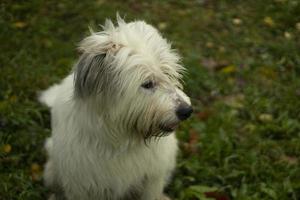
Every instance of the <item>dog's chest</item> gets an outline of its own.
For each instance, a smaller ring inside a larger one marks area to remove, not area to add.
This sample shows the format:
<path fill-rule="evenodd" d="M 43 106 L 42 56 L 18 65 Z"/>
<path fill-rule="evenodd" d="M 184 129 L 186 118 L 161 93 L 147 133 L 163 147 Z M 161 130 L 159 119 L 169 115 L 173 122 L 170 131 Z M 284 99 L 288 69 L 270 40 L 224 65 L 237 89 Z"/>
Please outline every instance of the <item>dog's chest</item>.
<path fill-rule="evenodd" d="M 132 195 L 137 196 L 143 190 L 143 186 L 148 177 L 155 175 L 162 176 L 170 167 L 171 169 L 175 162 L 176 150 L 176 142 L 175 138 L 169 142 L 153 145 L 155 146 L 144 146 L 140 148 L 134 148 L 123 152 L 115 156 L 109 158 L 103 157 L 97 159 L 97 163 L 94 167 L 93 172 L 89 173 L 89 176 L 96 182 L 99 187 L 100 184 L 103 188 L 107 188 L 113 193 L 118 196 L 129 196 L 133 199 Z"/>
<path fill-rule="evenodd" d="M 112 158 L 104 158 L 100 165 L 101 171 L 109 175 L 114 176 L 110 178 L 115 180 L 117 182 L 123 182 L 130 183 L 134 184 L 142 181 L 147 174 L 157 173 L 158 170 L 163 167 L 161 162 L 166 159 L 163 155 L 159 155 L 157 151 L 153 149 L 146 147 L 131 149 L 111 157 Z"/>

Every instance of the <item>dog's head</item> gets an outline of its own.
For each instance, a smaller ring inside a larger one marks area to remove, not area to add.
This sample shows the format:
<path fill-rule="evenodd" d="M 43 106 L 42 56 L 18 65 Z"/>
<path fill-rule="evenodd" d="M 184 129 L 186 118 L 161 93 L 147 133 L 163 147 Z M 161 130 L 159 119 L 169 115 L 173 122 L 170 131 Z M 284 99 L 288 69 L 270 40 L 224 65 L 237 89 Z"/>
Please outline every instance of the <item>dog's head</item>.
<path fill-rule="evenodd" d="M 118 18 L 118 23 L 116 27 L 109 19 L 103 27 L 103 31 L 94 33 L 83 40 L 80 44 L 79 50 L 83 53 L 74 69 L 75 75 L 75 98 L 84 102 L 93 102 L 94 110 L 99 113 L 106 123 L 113 129 L 119 132 L 124 132 L 138 134 L 144 138 L 157 137 L 166 135 L 174 131 L 179 122 L 188 118 L 192 114 L 192 109 L 190 101 L 186 94 L 182 91 L 182 86 L 180 82 L 184 69 L 179 62 L 179 56 L 171 49 L 171 45 L 162 37 L 156 29 L 142 21 L 138 21 L 130 23 L 125 23 L 122 19 Z"/>

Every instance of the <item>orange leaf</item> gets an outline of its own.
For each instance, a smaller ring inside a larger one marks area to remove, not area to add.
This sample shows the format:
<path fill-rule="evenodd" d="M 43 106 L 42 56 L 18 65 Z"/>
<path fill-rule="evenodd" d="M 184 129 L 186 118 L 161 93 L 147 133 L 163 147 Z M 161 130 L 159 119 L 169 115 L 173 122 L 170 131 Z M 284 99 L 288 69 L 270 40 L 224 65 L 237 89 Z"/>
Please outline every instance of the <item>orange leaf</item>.
<path fill-rule="evenodd" d="M 3 151 L 6 153 L 10 153 L 12 149 L 11 145 L 9 144 L 5 144 L 3 147 Z"/>
<path fill-rule="evenodd" d="M 31 171 L 34 172 L 40 172 L 41 170 L 41 169 L 40 165 L 36 163 L 32 163 L 31 166 Z"/>
<path fill-rule="evenodd" d="M 199 119 L 203 121 L 207 120 L 211 115 L 213 113 L 209 110 L 206 110 L 199 112 L 196 114 L 198 118 Z"/>
<path fill-rule="evenodd" d="M 198 146 L 199 140 L 199 135 L 195 130 L 191 129 L 189 132 L 189 141 L 186 148 L 189 153 L 196 154 L 198 151 L 197 144 Z"/>

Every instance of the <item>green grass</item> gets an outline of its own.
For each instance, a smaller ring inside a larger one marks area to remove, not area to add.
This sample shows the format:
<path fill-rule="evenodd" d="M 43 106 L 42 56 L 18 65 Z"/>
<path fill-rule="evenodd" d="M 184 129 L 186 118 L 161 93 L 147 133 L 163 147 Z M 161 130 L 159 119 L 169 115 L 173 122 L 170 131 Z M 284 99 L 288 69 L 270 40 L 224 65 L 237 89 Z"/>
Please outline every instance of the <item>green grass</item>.
<path fill-rule="evenodd" d="M 1 45 L 0 66 L 0 200 L 17 199 L 46 199 L 47 191 L 42 184 L 41 177 L 42 167 L 46 159 L 43 147 L 44 140 L 50 133 L 49 111 L 36 101 L 37 92 L 62 79 L 70 70 L 78 55 L 75 49 L 78 42 L 88 34 L 88 25 L 97 30 L 98 24 L 103 23 L 105 18 L 115 18 L 117 11 L 129 21 L 133 19 L 143 19 L 161 29 L 164 36 L 178 49 L 189 72 L 185 78 L 185 90 L 191 97 L 196 111 L 191 119 L 182 125 L 177 134 L 180 141 L 181 152 L 179 156 L 177 170 L 167 192 L 172 198 L 180 200 L 214 199 L 221 200 L 233 199 L 242 200 L 296 200 L 300 199 L 300 62 L 299 50 L 300 46 L 300 2 L 296 0 L 273 0 L 255 1 L 247 0 L 193 1 L 173 0 L 140 2 L 136 0 L 124 1 L 74 1 L 68 0 L 56 1 L 15 1 L 3 0 L 0 5 L 0 41 Z"/>

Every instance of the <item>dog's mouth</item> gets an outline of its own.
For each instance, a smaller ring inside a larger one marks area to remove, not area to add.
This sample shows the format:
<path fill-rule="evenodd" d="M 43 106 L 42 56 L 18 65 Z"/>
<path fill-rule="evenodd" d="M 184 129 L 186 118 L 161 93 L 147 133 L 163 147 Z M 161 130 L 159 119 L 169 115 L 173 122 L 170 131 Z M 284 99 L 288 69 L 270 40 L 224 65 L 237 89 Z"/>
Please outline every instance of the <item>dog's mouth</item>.
<path fill-rule="evenodd" d="M 174 122 L 174 123 L 165 124 L 161 124 L 160 127 L 161 130 L 165 132 L 171 132 L 175 131 L 175 130 L 178 126 L 178 122 Z"/>

